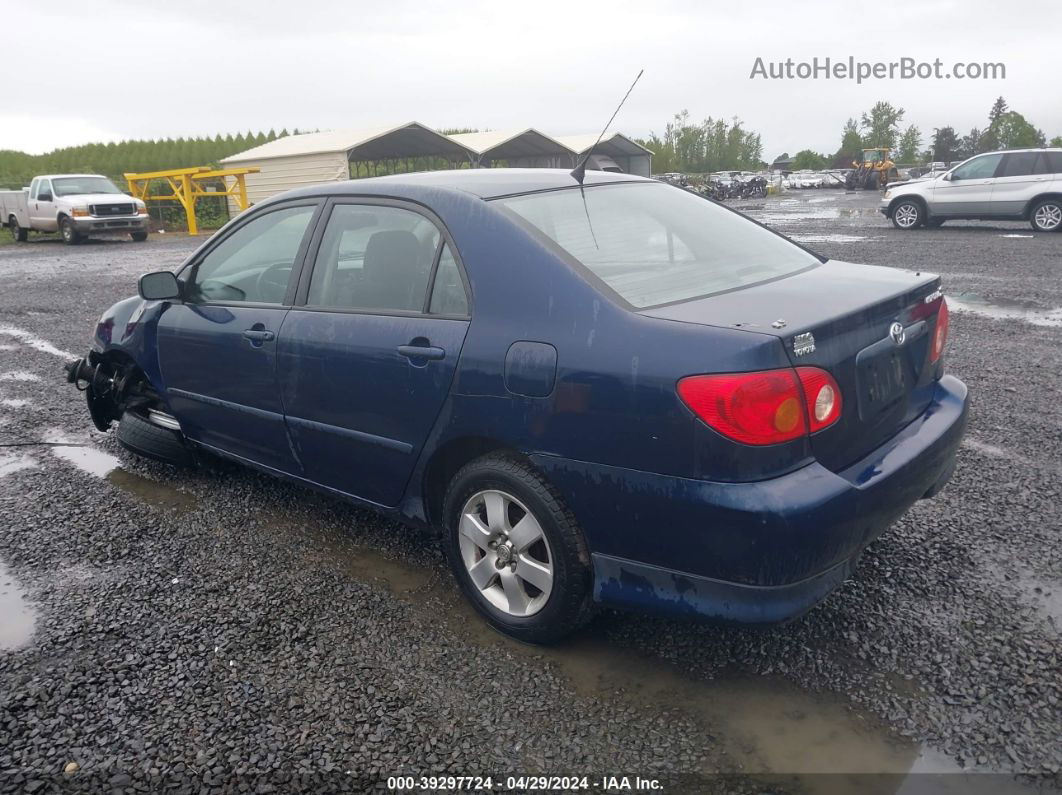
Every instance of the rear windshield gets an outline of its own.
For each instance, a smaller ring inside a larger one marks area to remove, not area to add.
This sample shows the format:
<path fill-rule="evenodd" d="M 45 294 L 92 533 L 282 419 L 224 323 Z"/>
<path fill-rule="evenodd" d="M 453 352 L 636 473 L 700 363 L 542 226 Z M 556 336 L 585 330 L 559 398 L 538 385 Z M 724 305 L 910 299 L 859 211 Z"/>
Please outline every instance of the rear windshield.
<path fill-rule="evenodd" d="M 635 308 L 648 308 L 731 290 L 782 277 L 817 265 L 820 260 L 787 240 L 714 203 L 686 191 L 659 183 L 622 183 L 525 195 L 496 200 L 576 259 Z"/>

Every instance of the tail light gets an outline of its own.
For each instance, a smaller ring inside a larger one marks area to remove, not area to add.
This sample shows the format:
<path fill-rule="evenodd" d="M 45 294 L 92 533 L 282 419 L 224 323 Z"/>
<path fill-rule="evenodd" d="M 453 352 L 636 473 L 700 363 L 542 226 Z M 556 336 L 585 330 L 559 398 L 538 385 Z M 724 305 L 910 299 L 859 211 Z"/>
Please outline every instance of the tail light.
<path fill-rule="evenodd" d="M 949 312 L 946 300 L 941 297 L 940 307 L 938 311 L 936 325 L 934 330 L 930 352 L 930 363 L 934 363 L 939 360 L 946 345 L 950 321 L 949 316 Z"/>
<path fill-rule="evenodd" d="M 677 390 L 684 403 L 705 423 L 728 438 L 750 445 L 772 445 L 792 440 L 827 427 L 839 418 L 841 407 L 841 394 L 834 379 L 824 370 L 812 366 L 747 373 L 689 376 L 678 381 Z"/>

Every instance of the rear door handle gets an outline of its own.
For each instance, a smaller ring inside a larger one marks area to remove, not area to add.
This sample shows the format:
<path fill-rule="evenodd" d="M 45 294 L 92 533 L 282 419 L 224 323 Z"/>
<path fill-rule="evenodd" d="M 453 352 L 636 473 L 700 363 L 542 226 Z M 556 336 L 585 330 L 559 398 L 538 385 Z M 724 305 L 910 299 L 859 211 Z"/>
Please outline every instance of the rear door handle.
<path fill-rule="evenodd" d="M 440 360 L 445 357 L 445 350 L 441 348 L 432 346 L 399 345 L 397 349 L 401 355 L 411 359 L 417 359 Z"/>
<path fill-rule="evenodd" d="M 243 336 L 253 342 L 260 342 L 271 341 L 275 339 L 275 333 L 269 330 L 249 329 L 243 332 Z"/>

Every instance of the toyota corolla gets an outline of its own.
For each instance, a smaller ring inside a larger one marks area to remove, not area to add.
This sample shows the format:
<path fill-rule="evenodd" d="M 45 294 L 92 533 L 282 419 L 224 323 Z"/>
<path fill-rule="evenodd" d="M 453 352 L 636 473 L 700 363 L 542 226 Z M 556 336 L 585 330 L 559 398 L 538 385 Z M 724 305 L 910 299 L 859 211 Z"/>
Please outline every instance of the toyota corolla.
<path fill-rule="evenodd" d="M 485 169 L 415 174 L 322 185 L 282 194 L 243 213 L 199 248 L 177 272 L 143 275 L 138 296 L 116 303 L 100 319 L 89 356 L 68 366 L 68 377 L 84 388 L 93 422 L 102 430 L 118 421 L 117 439 L 131 451 L 175 464 L 193 464 L 210 453 L 346 498 L 440 534 L 458 584 L 488 623 L 522 640 L 547 643 L 575 630 L 599 604 L 754 623 L 784 622 L 812 608 L 850 575 L 864 548 L 916 501 L 934 495 L 950 477 L 968 413 L 966 387 L 943 370 L 949 311 L 934 274 L 829 261 L 731 210 L 679 188 L 628 175 L 589 172 L 581 185 L 567 171 Z"/>

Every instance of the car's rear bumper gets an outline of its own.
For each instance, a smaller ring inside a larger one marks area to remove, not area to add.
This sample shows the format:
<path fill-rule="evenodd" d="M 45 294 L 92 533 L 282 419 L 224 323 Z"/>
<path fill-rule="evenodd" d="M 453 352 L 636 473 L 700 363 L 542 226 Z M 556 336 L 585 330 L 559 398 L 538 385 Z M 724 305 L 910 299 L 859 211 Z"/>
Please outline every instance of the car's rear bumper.
<path fill-rule="evenodd" d="M 846 577 L 864 548 L 917 500 L 937 493 L 950 476 L 967 418 L 967 389 L 957 378 L 943 376 L 925 413 L 882 446 L 841 472 L 832 472 L 816 462 L 781 477 L 753 483 L 717 483 L 616 468 L 542 455 L 532 458 L 565 497 L 587 535 L 594 562 L 596 599 L 608 604 L 704 615 L 746 622 L 777 622 L 799 615 L 817 603 Z"/>

